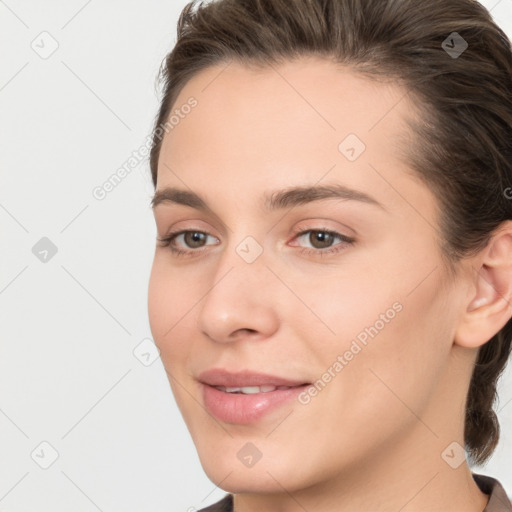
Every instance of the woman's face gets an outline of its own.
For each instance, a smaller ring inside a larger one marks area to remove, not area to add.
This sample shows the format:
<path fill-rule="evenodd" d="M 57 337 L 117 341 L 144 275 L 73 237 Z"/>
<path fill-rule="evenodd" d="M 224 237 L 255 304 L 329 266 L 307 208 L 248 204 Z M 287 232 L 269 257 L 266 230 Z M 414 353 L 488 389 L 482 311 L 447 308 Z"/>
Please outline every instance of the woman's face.
<path fill-rule="evenodd" d="M 154 206 L 158 238 L 182 231 L 166 246 L 158 242 L 149 287 L 149 312 L 151 328 L 176 399 L 207 475 L 224 489 L 235 492 L 296 490 L 375 467 L 393 472 L 391 460 L 414 460 L 428 468 L 441 462 L 441 452 L 460 434 L 459 405 L 469 381 L 455 367 L 462 359 L 453 357 L 453 339 L 463 294 L 447 281 L 436 239 L 438 221 L 434 196 L 398 158 L 397 138 L 407 134 L 406 117 L 411 111 L 407 92 L 395 85 L 372 82 L 323 60 L 310 58 L 259 71 L 232 62 L 205 69 L 187 83 L 174 105 L 172 126 L 164 136 L 158 168 L 157 199 Z M 240 394 L 215 388 L 222 384 L 227 387 L 250 387 Z M 291 191 L 319 187 L 319 193 Z M 291 389 L 271 389 L 286 382 Z M 230 375 L 206 371 L 223 370 Z M 171 188 L 185 192 L 173 195 Z"/>

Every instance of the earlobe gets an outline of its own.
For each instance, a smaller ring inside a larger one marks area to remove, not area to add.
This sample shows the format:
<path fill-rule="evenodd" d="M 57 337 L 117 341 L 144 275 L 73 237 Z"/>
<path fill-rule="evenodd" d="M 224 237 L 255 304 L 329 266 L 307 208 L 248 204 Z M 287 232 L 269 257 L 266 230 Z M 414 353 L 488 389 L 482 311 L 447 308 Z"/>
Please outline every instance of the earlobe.
<path fill-rule="evenodd" d="M 505 326 L 508 321 L 512 316 L 512 221 L 506 221 L 495 233 L 486 246 L 478 255 L 473 258 L 473 265 L 471 293 L 467 301 L 454 337 L 454 343 L 467 348 L 477 348 L 483 345 Z"/>

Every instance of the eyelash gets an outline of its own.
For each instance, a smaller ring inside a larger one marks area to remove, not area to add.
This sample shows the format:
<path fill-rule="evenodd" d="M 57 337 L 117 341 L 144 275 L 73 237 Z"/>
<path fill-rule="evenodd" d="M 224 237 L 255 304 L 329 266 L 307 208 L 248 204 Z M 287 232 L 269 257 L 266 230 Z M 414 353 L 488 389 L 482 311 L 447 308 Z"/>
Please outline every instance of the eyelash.
<path fill-rule="evenodd" d="M 352 244 L 356 241 L 352 238 L 335 231 L 329 230 L 325 228 L 316 228 L 314 229 L 298 230 L 293 233 L 294 239 L 311 232 L 322 233 L 327 234 L 339 239 L 344 243 L 340 243 L 334 246 L 334 248 L 322 249 L 313 249 L 305 247 L 301 248 L 299 252 L 302 254 L 318 256 L 322 257 L 326 255 L 330 255 L 344 250 L 343 246 L 345 242 L 348 246 Z M 198 253 L 204 252 L 204 248 L 186 250 L 178 248 L 174 245 L 174 241 L 179 235 L 189 233 L 200 233 L 209 236 L 208 233 L 198 230 L 182 230 L 169 233 L 165 238 L 156 238 L 161 243 L 161 247 L 168 247 L 173 254 L 178 257 L 192 257 Z"/>

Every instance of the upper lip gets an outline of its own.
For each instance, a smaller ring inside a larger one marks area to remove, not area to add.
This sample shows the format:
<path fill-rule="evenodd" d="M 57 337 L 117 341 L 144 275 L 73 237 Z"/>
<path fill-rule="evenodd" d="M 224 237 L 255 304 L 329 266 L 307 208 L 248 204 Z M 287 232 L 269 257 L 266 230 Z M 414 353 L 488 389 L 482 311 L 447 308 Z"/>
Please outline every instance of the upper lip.
<path fill-rule="evenodd" d="M 212 386 L 239 387 L 267 385 L 294 387 L 306 384 L 308 383 L 302 380 L 289 379 L 267 374 L 245 370 L 234 372 L 230 372 L 224 369 L 218 368 L 214 368 L 203 372 L 198 376 L 198 380 L 205 384 Z"/>

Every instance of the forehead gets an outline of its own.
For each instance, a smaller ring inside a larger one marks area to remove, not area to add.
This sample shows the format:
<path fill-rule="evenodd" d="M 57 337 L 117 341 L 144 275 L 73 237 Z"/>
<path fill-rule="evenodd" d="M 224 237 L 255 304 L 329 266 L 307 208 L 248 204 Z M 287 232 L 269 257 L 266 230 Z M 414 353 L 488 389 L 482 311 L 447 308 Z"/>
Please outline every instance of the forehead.
<path fill-rule="evenodd" d="M 198 72 L 187 82 L 176 101 L 174 107 L 180 107 L 192 93 L 197 98 L 209 103 L 210 108 L 214 107 L 241 110 L 241 106 L 255 110 L 254 106 L 271 108 L 281 105 L 274 114 L 293 107 L 315 115 L 332 129 L 338 126 L 341 120 L 336 118 L 336 106 L 343 107 L 347 114 L 357 114 L 346 120 L 353 124 L 361 108 L 365 111 L 373 111 L 376 116 L 375 121 L 379 120 L 378 114 L 385 115 L 409 91 L 394 78 L 381 76 L 368 77 L 358 72 L 355 67 L 346 66 L 324 57 L 309 55 L 279 63 L 261 65 L 249 62 L 231 61 L 217 63 Z M 413 106 L 406 103 L 395 111 L 398 117 Z"/>
<path fill-rule="evenodd" d="M 308 148 L 322 141 L 326 144 L 340 142 L 348 133 L 355 133 L 368 146 L 408 130 L 403 122 L 406 115 L 411 115 L 411 106 L 406 89 L 391 81 L 378 82 L 359 75 L 349 68 L 340 66 L 326 59 L 312 56 L 261 68 L 234 61 L 219 63 L 201 70 L 189 80 L 175 101 L 172 111 L 180 110 L 192 96 L 198 103 L 188 114 L 182 114 L 180 121 L 164 139 L 168 144 L 183 147 L 183 139 L 200 141 L 209 152 L 228 138 L 236 139 L 238 145 L 244 144 L 245 152 L 265 144 L 269 158 L 273 150 L 286 151 L 281 145 L 284 140 L 289 148 L 300 152 L 306 141 Z"/>
<path fill-rule="evenodd" d="M 315 183 L 335 167 L 336 176 L 349 186 L 372 187 L 368 180 L 370 173 L 375 180 L 375 171 L 368 167 L 371 162 L 376 169 L 408 170 L 400 160 L 397 149 L 400 141 L 409 139 L 412 135 L 405 121 L 412 112 L 408 91 L 395 82 L 371 80 L 326 59 L 307 57 L 277 65 L 256 68 L 235 61 L 220 63 L 202 70 L 192 77 L 180 93 L 173 106 L 173 113 L 181 113 L 179 120 L 164 137 L 159 162 L 158 181 L 160 185 L 182 185 L 175 175 L 186 180 L 192 188 L 203 187 L 214 175 L 220 184 L 225 177 L 225 186 L 236 189 L 239 183 L 264 188 L 270 177 L 276 187 L 289 185 L 290 177 L 296 182 Z M 346 140 L 355 142 L 361 154 L 356 160 L 348 160 L 342 149 Z M 197 103 L 195 107 L 181 110 L 193 97 Z M 168 172 L 171 167 L 176 173 Z"/>

